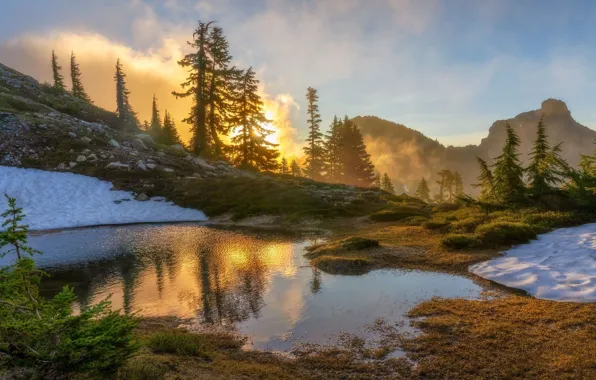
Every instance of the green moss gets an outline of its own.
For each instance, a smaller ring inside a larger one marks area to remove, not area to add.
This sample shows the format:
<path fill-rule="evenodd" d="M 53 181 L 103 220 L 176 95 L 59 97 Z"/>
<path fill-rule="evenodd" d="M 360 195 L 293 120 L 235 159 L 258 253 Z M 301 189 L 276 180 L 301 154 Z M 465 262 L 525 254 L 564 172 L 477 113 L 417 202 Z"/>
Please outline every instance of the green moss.
<path fill-rule="evenodd" d="M 443 237 L 440 243 L 442 247 L 451 250 L 461 250 L 466 249 L 473 248 L 479 245 L 480 241 L 474 235 L 454 234 L 450 234 Z"/>
<path fill-rule="evenodd" d="M 190 356 L 195 356 L 210 360 L 213 356 L 213 349 L 209 347 L 207 342 L 202 336 L 185 332 L 180 330 L 172 330 L 159 332 L 150 336 L 145 344 L 155 353 L 160 354 L 172 354 Z"/>
<path fill-rule="evenodd" d="M 537 237 L 537 228 L 523 223 L 494 222 L 477 227 L 477 233 L 479 238 L 486 247 L 495 247 L 525 243 Z"/>
<path fill-rule="evenodd" d="M 408 218 L 416 216 L 422 216 L 426 213 L 419 208 L 404 206 L 399 207 L 393 207 L 389 209 L 382 210 L 371 215 L 370 214 L 370 219 L 374 221 L 379 222 L 399 221 Z"/>
<path fill-rule="evenodd" d="M 450 226 L 450 222 L 446 220 L 433 220 L 435 219 L 423 223 L 423 225 L 422 225 L 425 229 L 430 230 L 439 230 L 448 228 Z"/>
<path fill-rule="evenodd" d="M 349 274 L 357 275 L 365 273 L 369 271 L 373 268 L 374 264 L 371 260 L 360 257 L 348 257 L 326 256 L 322 256 L 312 261 L 312 264 L 319 269 L 332 274 L 336 274 L 351 275 Z"/>

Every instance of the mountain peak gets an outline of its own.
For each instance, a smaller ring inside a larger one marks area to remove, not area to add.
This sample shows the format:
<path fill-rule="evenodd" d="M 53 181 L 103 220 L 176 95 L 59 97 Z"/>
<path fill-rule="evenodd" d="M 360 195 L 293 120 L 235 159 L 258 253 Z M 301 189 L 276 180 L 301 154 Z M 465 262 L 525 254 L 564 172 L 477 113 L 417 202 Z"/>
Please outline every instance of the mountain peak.
<path fill-rule="evenodd" d="M 541 107 L 541 111 L 545 116 L 554 115 L 566 115 L 570 113 L 570 112 L 565 102 L 557 99 L 550 98 L 542 102 Z"/>

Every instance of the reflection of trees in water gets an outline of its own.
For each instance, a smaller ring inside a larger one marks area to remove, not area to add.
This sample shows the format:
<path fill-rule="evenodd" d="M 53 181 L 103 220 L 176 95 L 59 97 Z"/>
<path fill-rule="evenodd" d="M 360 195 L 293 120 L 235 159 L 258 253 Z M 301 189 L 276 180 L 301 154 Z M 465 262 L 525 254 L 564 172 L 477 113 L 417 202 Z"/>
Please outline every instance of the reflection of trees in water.
<path fill-rule="evenodd" d="M 261 309 L 264 305 L 263 299 L 269 273 L 269 267 L 263 256 L 275 256 L 277 240 L 219 231 L 210 231 L 180 245 L 164 243 L 156 239 L 158 243 L 147 240 L 137 241 L 128 241 L 106 252 L 104 258 L 63 267 L 49 269 L 51 279 L 44 282 L 45 295 L 50 296 L 57 293 L 61 287 L 67 284 L 74 285 L 78 303 L 83 308 L 98 300 L 97 294 L 106 294 L 106 289 L 119 284 L 122 288 L 122 303 L 125 313 L 133 312 L 142 307 L 142 293 L 138 291 L 142 284 L 152 285 L 147 280 L 152 280 L 154 275 L 159 298 L 183 278 L 183 267 L 192 264 L 191 277 L 194 273 L 196 291 L 179 289 L 179 303 L 188 303 L 188 308 L 196 311 L 197 315 L 206 323 L 229 324 L 243 321 L 251 317 L 258 318 Z"/>
<path fill-rule="evenodd" d="M 321 272 L 317 268 L 313 266 L 312 269 L 313 276 L 310 283 L 310 288 L 312 293 L 314 294 L 318 294 L 321 290 L 322 285 L 321 276 Z"/>

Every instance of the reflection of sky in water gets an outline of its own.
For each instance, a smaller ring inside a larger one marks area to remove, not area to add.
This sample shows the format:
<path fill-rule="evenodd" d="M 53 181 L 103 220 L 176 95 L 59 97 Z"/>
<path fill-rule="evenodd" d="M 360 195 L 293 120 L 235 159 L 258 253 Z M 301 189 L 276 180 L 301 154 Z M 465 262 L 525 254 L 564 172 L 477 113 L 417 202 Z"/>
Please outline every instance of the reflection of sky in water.
<path fill-rule="evenodd" d="M 98 302 L 111 294 L 114 307 L 150 316 L 167 316 L 196 317 L 203 321 L 236 326 L 240 332 L 247 334 L 256 348 L 289 349 L 295 341 L 325 342 L 330 335 L 345 332 L 357 333 L 380 317 L 392 322 L 405 321 L 404 314 L 417 303 L 435 296 L 450 297 L 476 297 L 481 289 L 469 279 L 443 274 L 393 270 L 376 271 L 362 276 L 344 276 L 330 275 L 311 269 L 303 256 L 303 248 L 309 243 L 269 233 L 239 232 L 186 224 L 107 227 L 72 230 L 30 237 L 31 245 L 45 253 L 35 260 L 53 276 L 43 284 L 46 294 L 53 294 L 65 284 L 74 285 L 80 305 Z M 0 259 L 0 265 L 7 265 L 9 258 Z"/>

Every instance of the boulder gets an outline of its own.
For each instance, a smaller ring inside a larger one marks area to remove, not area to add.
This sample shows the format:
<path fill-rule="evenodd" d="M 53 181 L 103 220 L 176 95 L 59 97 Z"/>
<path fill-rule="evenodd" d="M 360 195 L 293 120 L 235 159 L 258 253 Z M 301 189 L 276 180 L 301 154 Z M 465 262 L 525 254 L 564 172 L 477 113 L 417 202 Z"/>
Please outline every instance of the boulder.
<path fill-rule="evenodd" d="M 140 201 L 147 201 L 151 198 L 144 193 L 140 193 L 142 194 L 138 194 L 135 198 L 135 200 Z"/>
<path fill-rule="evenodd" d="M 70 162 L 69 165 L 70 168 L 74 168 L 77 164 L 74 162 Z"/>
<path fill-rule="evenodd" d="M 211 170 L 215 170 L 216 168 L 213 166 L 209 164 L 203 159 L 198 157 L 192 156 L 191 157 L 190 161 L 195 165 L 199 166 L 205 169 Z"/>
<path fill-rule="evenodd" d="M 144 144 L 151 145 L 155 144 L 154 140 L 153 139 L 149 134 L 145 133 L 138 133 L 140 134 L 136 134 L 136 138 L 142 141 Z"/>
<path fill-rule="evenodd" d="M 135 139 L 132 141 L 132 145 L 135 149 L 140 150 L 147 150 L 147 147 L 141 139 Z"/>
<path fill-rule="evenodd" d="M 152 170 L 156 168 L 157 167 L 156 164 L 152 163 L 147 163 L 146 165 L 147 169 Z"/>
<path fill-rule="evenodd" d="M 93 153 L 88 156 L 87 157 L 88 160 L 92 161 L 96 161 L 97 159 L 97 158 L 96 154 Z"/>
<path fill-rule="evenodd" d="M 142 171 L 146 171 L 149 169 L 143 160 L 140 160 L 136 162 L 135 168 L 138 170 Z"/>
<path fill-rule="evenodd" d="M 57 166 L 57 170 L 66 170 L 67 168 L 66 164 L 62 163 L 61 163 Z"/>
<path fill-rule="evenodd" d="M 174 173 L 175 171 L 174 169 L 170 168 L 164 168 L 163 170 L 166 172 L 170 173 Z"/>
<path fill-rule="evenodd" d="M 175 145 L 171 145 L 171 148 L 184 152 L 185 151 L 184 147 L 180 144 L 173 144 Z"/>
<path fill-rule="evenodd" d="M 112 162 L 107 165 L 106 166 L 107 169 L 118 169 L 127 170 L 129 169 L 129 165 L 118 162 Z"/>
<path fill-rule="evenodd" d="M 119 149 L 121 147 L 119 143 L 115 140 L 113 139 L 112 138 L 109 142 L 110 145 L 115 148 Z"/>
<path fill-rule="evenodd" d="M 76 133 L 72 132 L 69 132 L 68 135 L 72 138 L 77 138 L 77 137 Z"/>
<path fill-rule="evenodd" d="M 88 159 L 83 155 L 78 155 L 76 159 L 76 162 L 81 163 L 79 162 L 84 162 Z"/>
<path fill-rule="evenodd" d="M 92 139 L 86 136 L 85 136 L 81 138 L 81 141 L 86 144 L 89 144 L 92 140 Z"/>

